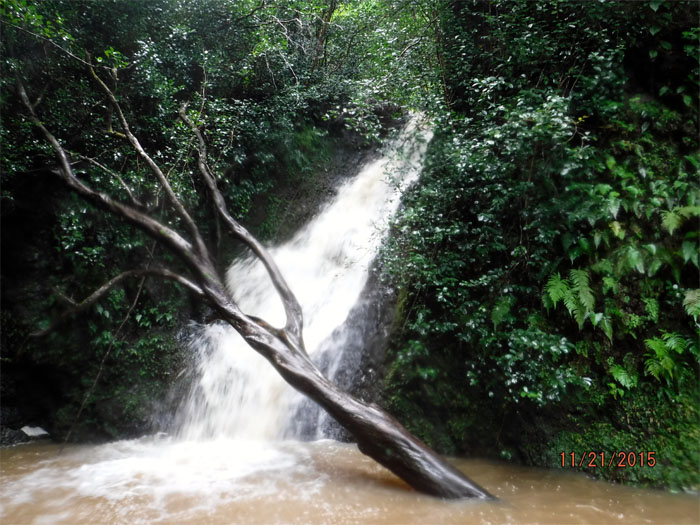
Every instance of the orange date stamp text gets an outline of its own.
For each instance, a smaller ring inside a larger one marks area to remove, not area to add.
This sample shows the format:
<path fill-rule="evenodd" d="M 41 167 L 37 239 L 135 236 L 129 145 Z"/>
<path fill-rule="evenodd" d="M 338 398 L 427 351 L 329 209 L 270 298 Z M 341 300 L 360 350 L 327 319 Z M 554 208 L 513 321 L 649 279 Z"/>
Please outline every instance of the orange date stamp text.
<path fill-rule="evenodd" d="M 601 468 L 606 467 L 623 468 L 646 467 L 654 467 L 656 464 L 655 451 L 649 451 L 640 452 L 630 451 L 602 452 L 591 451 L 579 453 L 573 452 L 560 452 L 561 468 Z"/>

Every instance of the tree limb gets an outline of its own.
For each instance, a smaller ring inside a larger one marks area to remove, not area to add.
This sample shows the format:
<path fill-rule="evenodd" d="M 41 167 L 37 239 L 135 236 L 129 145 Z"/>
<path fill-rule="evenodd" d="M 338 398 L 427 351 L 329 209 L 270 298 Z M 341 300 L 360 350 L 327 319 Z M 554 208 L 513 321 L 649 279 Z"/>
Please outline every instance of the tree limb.
<path fill-rule="evenodd" d="M 141 208 L 145 207 L 143 203 L 136 198 L 129 187 L 121 177 L 119 174 L 103 165 L 92 158 L 82 155 L 78 154 L 77 156 L 82 159 L 99 168 L 108 174 L 116 178 L 120 184 L 124 189 L 127 193 L 133 205 L 137 207 Z"/>
<path fill-rule="evenodd" d="M 62 452 L 77 424 L 83 411 L 96 387 L 104 369 L 104 366 L 116 342 L 118 337 L 136 306 L 141 295 L 146 278 L 145 274 L 140 280 L 137 291 L 131 305 L 110 341 L 109 345 L 103 356 L 92 384 L 85 394 L 71 426 L 68 431 L 59 450 L 59 454 Z M 148 265 L 150 268 L 150 264 L 153 259 L 154 252 L 158 242 L 155 240 L 149 252 L 150 259 Z"/>
<path fill-rule="evenodd" d="M 54 286 L 52 286 L 51 289 L 54 295 L 62 302 L 66 304 L 71 307 L 77 306 L 76 301 L 64 294 L 57 288 Z"/>
<path fill-rule="evenodd" d="M 246 244 L 262 262 L 271 278 L 274 286 L 282 300 L 286 316 L 285 330 L 296 339 L 299 345 L 303 348 L 302 338 L 303 318 L 301 306 L 285 280 L 276 264 L 261 243 L 230 215 L 222 195 L 217 186 L 215 178 L 207 166 L 207 149 L 201 130 L 188 118 L 185 110 L 187 105 L 182 105 L 179 110 L 179 115 L 183 122 L 191 129 L 198 139 L 198 169 L 211 195 L 218 212 L 234 236 Z"/>
<path fill-rule="evenodd" d="M 100 207 L 118 215 L 141 229 L 155 239 L 159 240 L 174 251 L 195 273 L 202 276 L 207 280 L 211 280 L 211 267 L 207 260 L 204 265 L 201 258 L 193 254 L 191 244 L 175 231 L 149 216 L 134 208 L 113 199 L 108 195 L 92 189 L 81 182 L 74 173 L 66 152 L 55 137 L 48 130 L 38 118 L 32 107 L 23 84 L 18 76 L 16 82 L 18 91 L 21 99 L 29 113 L 30 120 L 43 134 L 54 150 L 58 158 L 61 169 L 56 172 L 69 187 L 88 200 Z"/>
<path fill-rule="evenodd" d="M 112 278 L 101 286 L 89 296 L 80 302 L 73 301 L 74 307 L 64 312 L 48 327 L 42 330 L 30 333 L 30 337 L 41 337 L 46 335 L 68 319 L 93 305 L 108 292 L 118 284 L 128 278 L 141 276 L 145 278 L 149 276 L 158 276 L 173 280 L 186 287 L 200 297 L 204 297 L 204 291 L 199 286 L 183 276 L 169 270 L 161 268 L 146 268 L 125 271 Z"/>
<path fill-rule="evenodd" d="M 19 26 L 10 23 L 0 19 L 0 23 L 19 30 L 32 36 L 35 38 L 46 41 L 57 48 L 61 51 L 69 56 L 73 59 L 86 65 L 90 67 L 99 67 L 105 69 L 110 69 L 106 66 L 92 64 L 89 62 L 82 59 L 66 49 L 59 45 L 51 39 L 44 36 L 28 30 Z"/>
<path fill-rule="evenodd" d="M 184 222 L 186 227 L 193 239 L 198 253 L 203 259 L 208 259 L 208 253 L 202 237 L 195 223 L 174 192 L 167 179 L 160 168 L 147 153 L 143 148 L 138 140 L 131 131 L 127 121 L 117 100 L 113 92 L 91 67 L 90 72 L 114 107 L 127 139 L 136 151 L 144 160 L 159 181 L 177 214 L 181 217 Z M 211 261 L 206 260 L 210 267 L 212 266 Z"/>

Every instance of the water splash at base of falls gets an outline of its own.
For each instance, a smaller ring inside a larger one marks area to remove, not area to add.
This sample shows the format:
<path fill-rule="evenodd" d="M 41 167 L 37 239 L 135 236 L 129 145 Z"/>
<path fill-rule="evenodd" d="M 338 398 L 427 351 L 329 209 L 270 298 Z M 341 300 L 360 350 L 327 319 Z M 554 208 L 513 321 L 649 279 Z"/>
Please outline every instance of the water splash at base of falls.
<path fill-rule="evenodd" d="M 397 209 L 402 191 L 418 178 L 432 132 L 413 117 L 389 145 L 387 153 L 363 166 L 357 175 L 340 187 L 335 198 L 322 209 L 315 218 L 286 243 L 270 248 L 270 253 L 302 306 L 304 317 L 304 335 L 307 351 L 317 361 L 322 357 L 331 376 L 343 351 L 343 325 L 366 283 L 370 266 L 386 233 L 389 221 Z M 290 414 L 298 414 L 302 396 L 286 385 L 271 366 L 245 343 L 231 327 L 222 322 L 203 328 L 192 346 L 196 352 L 196 379 L 181 414 L 180 437 L 191 441 L 227 437 L 250 439 L 273 439 L 281 437 L 290 424 Z M 262 264 L 253 255 L 234 261 L 227 273 L 227 285 L 244 313 L 260 317 L 276 327 L 285 323 L 283 307 Z"/>
<path fill-rule="evenodd" d="M 279 379 L 273 368 L 222 323 L 202 328 L 194 345 L 198 355 L 195 385 L 183 409 L 179 438 L 160 435 L 99 445 L 68 446 L 61 455 L 57 444 L 35 443 L 0 449 L 0 523 L 67 524 L 258 524 L 535 523 L 699 523 L 697 496 L 677 495 L 593 481 L 582 474 L 560 469 L 527 469 L 513 465 L 475 460 L 454 460 L 457 466 L 498 498 L 494 501 L 446 501 L 416 492 L 352 445 L 325 440 L 311 442 L 268 440 L 279 436 L 289 424 L 289 416 L 298 414 L 297 395 Z M 372 317 L 371 302 L 356 303 L 367 280 L 367 268 L 384 234 L 385 223 L 398 204 L 398 193 L 384 183 L 386 170 L 410 166 L 396 175 L 406 185 L 416 178 L 429 133 L 422 132 L 423 142 L 412 140 L 408 128 L 400 137 L 413 162 L 385 159 L 368 165 L 339 191 L 336 199 L 290 242 L 271 250 L 305 309 L 307 346 L 328 372 L 345 369 L 348 348 L 360 349 L 363 333 L 350 331 L 344 321 L 352 308 L 351 318 Z M 244 310 L 282 325 L 282 309 L 260 269 L 244 258 L 233 265 L 228 278 Z"/>

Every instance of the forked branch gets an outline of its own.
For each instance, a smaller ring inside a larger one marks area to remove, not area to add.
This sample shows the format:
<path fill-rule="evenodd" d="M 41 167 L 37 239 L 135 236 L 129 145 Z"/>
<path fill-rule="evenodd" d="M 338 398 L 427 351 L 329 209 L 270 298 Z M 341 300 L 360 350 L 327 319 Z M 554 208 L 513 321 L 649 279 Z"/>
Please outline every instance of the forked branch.
<path fill-rule="evenodd" d="M 297 346 L 303 348 L 302 336 L 303 322 L 303 316 L 300 304 L 287 284 L 278 267 L 262 244 L 231 216 L 229 212 L 222 194 L 218 188 L 215 177 L 211 172 L 207 163 L 207 148 L 202 132 L 186 114 L 186 104 L 179 108 L 179 115 L 181 119 L 193 132 L 196 136 L 198 141 L 198 158 L 197 162 L 199 171 L 211 195 L 218 213 L 225 222 L 233 236 L 245 243 L 261 261 L 265 267 L 283 303 L 286 316 L 285 332 L 294 337 Z"/>
<path fill-rule="evenodd" d="M 205 274 L 209 267 L 203 268 L 202 260 L 192 253 L 192 245 L 177 232 L 148 215 L 132 207 L 115 200 L 103 193 L 92 189 L 81 182 L 75 174 L 65 150 L 54 136 L 43 124 L 36 114 L 21 80 L 17 77 L 16 82 L 17 90 L 24 105 L 28 111 L 30 120 L 41 132 L 52 147 L 59 161 L 60 167 L 56 172 L 70 188 L 87 200 L 108 211 L 118 215 L 139 228 L 158 241 L 162 242 L 183 259 L 190 269 L 201 275 Z"/>
<path fill-rule="evenodd" d="M 137 199 L 129 187 L 118 173 L 108 168 L 96 160 L 92 158 L 82 155 L 78 155 L 79 158 L 84 160 L 97 167 L 106 173 L 110 175 L 116 179 L 127 193 L 130 199 L 131 203 L 135 206 L 140 207 L 144 207 L 144 204 Z"/>
<path fill-rule="evenodd" d="M 195 223 L 173 190 L 165 175 L 160 168 L 145 150 L 132 132 L 120 106 L 113 92 L 101 78 L 96 73 L 93 68 L 90 68 L 91 74 L 107 97 L 116 112 L 127 139 L 137 153 L 146 163 L 154 174 L 165 191 L 168 198 L 171 204 L 184 223 L 191 236 L 194 241 L 198 254 L 208 262 L 208 253 L 202 237 Z"/>

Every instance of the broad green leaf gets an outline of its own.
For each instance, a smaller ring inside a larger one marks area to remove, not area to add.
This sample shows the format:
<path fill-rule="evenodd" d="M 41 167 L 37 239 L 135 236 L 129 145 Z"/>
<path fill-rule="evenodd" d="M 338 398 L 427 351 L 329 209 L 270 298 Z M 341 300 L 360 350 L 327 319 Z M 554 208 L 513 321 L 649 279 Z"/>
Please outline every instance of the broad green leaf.
<path fill-rule="evenodd" d="M 697 267 L 698 248 L 696 243 L 692 241 L 686 241 L 682 243 L 681 251 L 684 262 L 685 263 L 692 259 Z"/>
<path fill-rule="evenodd" d="M 627 251 L 627 262 L 629 267 L 636 269 L 640 273 L 644 273 L 644 265 L 643 258 L 641 252 L 637 249 L 633 247 L 629 247 Z"/>
<path fill-rule="evenodd" d="M 650 277 L 656 274 L 656 273 L 663 264 L 663 261 L 659 259 L 655 258 L 656 259 L 652 259 L 647 268 L 647 273 Z"/>
<path fill-rule="evenodd" d="M 683 158 L 685 159 L 693 165 L 696 169 L 700 168 L 700 161 L 695 156 L 691 155 L 687 155 Z"/>
<path fill-rule="evenodd" d="M 491 313 L 491 320 L 495 329 L 509 316 L 511 307 L 515 301 L 512 296 L 508 296 L 500 298 L 496 304 L 493 309 Z"/>
<path fill-rule="evenodd" d="M 615 380 L 619 383 L 624 387 L 628 389 L 636 387 L 638 379 L 636 374 L 631 374 L 623 367 L 619 365 L 614 365 L 610 370 L 611 373 Z"/>
<path fill-rule="evenodd" d="M 617 292 L 617 288 L 618 284 L 616 280 L 608 275 L 603 278 L 603 292 L 604 294 L 611 290 L 615 295 Z"/>
<path fill-rule="evenodd" d="M 600 193 L 601 195 L 605 195 L 613 189 L 612 185 L 606 184 L 597 184 L 595 187 L 596 192 Z"/>
<path fill-rule="evenodd" d="M 590 316 L 591 322 L 592 323 L 594 327 L 598 326 L 599 322 L 603 319 L 604 315 L 603 313 L 597 312 L 599 313 L 594 313 Z"/>
<path fill-rule="evenodd" d="M 583 237 L 579 240 L 579 245 L 581 248 L 585 253 L 590 253 L 591 249 L 591 245 L 589 240 L 587 238 Z"/>
<path fill-rule="evenodd" d="M 602 233 L 599 231 L 595 231 L 593 237 L 595 247 L 598 248 L 600 244 L 602 237 Z"/>
<path fill-rule="evenodd" d="M 607 167 L 612 171 L 613 171 L 616 165 L 616 162 L 613 156 L 607 156 L 605 162 Z"/>
<path fill-rule="evenodd" d="M 614 221 L 609 225 L 614 235 L 620 239 L 624 239 L 626 235 L 626 233 L 624 229 L 621 224 L 617 221 Z"/>
<path fill-rule="evenodd" d="M 573 263 L 573 261 L 579 257 L 583 253 L 580 247 L 577 246 L 567 252 L 568 255 L 571 262 Z"/>

